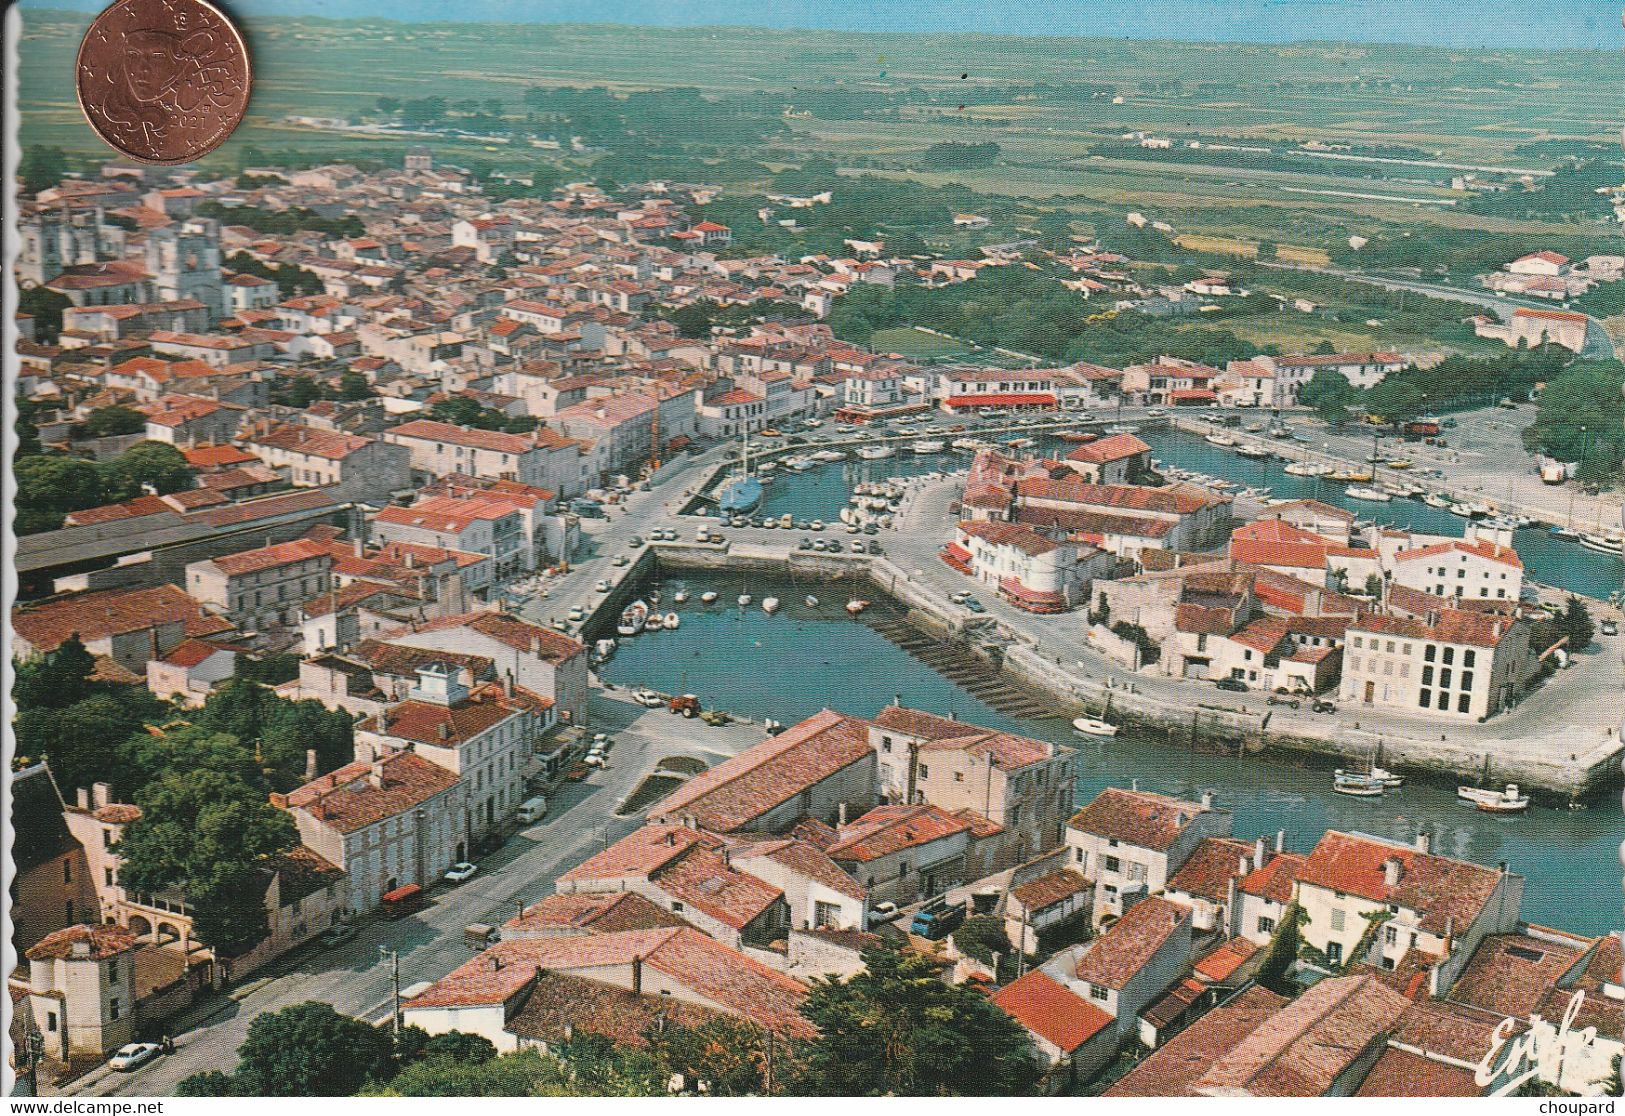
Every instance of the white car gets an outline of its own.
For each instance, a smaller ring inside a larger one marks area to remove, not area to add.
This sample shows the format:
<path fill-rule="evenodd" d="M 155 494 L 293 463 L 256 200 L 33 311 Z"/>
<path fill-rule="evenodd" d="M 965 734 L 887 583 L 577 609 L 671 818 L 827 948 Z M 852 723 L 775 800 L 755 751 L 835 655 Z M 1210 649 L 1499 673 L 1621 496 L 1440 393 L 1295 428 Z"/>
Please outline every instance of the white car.
<path fill-rule="evenodd" d="M 610 591 L 610 585 L 608 581 L 601 579 L 596 583 L 595 590 L 599 593 L 606 593 Z"/>
<path fill-rule="evenodd" d="M 597 768 L 603 768 L 606 764 L 605 758 L 601 753 L 593 752 L 586 756 L 582 762 L 587 766 Z"/>
<path fill-rule="evenodd" d="M 651 708 L 655 708 L 665 704 L 665 700 L 657 693 L 648 689 L 643 689 L 636 692 L 633 696 L 635 701 L 640 705 Z"/>
<path fill-rule="evenodd" d="M 136 1069 L 159 1056 L 163 1049 L 158 1044 L 147 1042 L 138 1042 L 124 1045 L 117 1050 L 109 1060 L 109 1066 L 116 1071 L 127 1072 Z"/>
<path fill-rule="evenodd" d="M 898 910 L 897 904 L 886 901 L 872 905 L 869 914 L 869 923 L 873 925 L 884 922 L 896 917 Z"/>
<path fill-rule="evenodd" d="M 479 871 L 475 864 L 467 862 L 460 862 L 453 865 L 444 875 L 445 881 L 453 883 L 461 883 L 471 878 Z"/>

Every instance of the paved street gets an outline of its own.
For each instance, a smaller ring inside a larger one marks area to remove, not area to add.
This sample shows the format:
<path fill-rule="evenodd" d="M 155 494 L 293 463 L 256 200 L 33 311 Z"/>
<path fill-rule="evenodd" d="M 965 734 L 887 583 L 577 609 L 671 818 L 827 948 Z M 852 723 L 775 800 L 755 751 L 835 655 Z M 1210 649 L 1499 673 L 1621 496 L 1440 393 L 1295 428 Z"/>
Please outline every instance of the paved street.
<path fill-rule="evenodd" d="M 500 850 L 480 862 L 481 873 L 465 884 L 437 887 L 430 907 L 402 921 L 373 920 L 363 924 L 358 938 L 333 951 L 310 945 L 272 965 L 190 1029 L 176 1028 L 177 1051 L 129 1074 L 113 1073 L 103 1065 L 64 1090 L 71 1095 L 170 1095 L 181 1078 L 208 1069 L 230 1069 L 253 1017 L 310 999 L 329 1004 L 339 1011 L 375 1020 L 387 1019 L 392 995 L 390 962 L 378 954 L 381 947 L 399 952 L 402 988 L 441 977 L 473 954 L 463 941 L 462 928 L 473 922 L 500 923 L 552 891 L 556 876 L 640 825 L 641 815 L 617 818 L 612 811 L 659 759 L 669 755 L 697 756 L 712 765 L 764 738 L 760 727 L 745 722 L 720 728 L 636 705 L 622 694 L 594 690 L 590 704 L 593 728 L 611 733 L 614 743 L 609 766 L 581 783 L 565 783 L 551 796 L 548 818 L 519 832 Z"/>

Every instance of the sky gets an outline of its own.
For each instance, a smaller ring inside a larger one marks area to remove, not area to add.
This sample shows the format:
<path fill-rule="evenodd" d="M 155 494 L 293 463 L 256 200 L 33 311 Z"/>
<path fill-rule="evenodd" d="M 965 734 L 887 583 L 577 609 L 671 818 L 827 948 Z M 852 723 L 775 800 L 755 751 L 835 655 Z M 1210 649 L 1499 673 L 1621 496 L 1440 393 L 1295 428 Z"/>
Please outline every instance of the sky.
<path fill-rule="evenodd" d="M 1607 49 L 1625 49 L 1620 0 L 1544 0 L 1539 4 L 1504 0 L 1032 0 L 603 0 L 221 0 L 222 5 L 241 20 L 293 15 L 428 21 L 633 24 L 651 26 L 742 26 L 895 32 L 915 31 L 1245 42 L 1332 40 L 1447 46 Z M 24 8 L 67 8 L 99 12 L 107 0 L 24 0 Z"/>

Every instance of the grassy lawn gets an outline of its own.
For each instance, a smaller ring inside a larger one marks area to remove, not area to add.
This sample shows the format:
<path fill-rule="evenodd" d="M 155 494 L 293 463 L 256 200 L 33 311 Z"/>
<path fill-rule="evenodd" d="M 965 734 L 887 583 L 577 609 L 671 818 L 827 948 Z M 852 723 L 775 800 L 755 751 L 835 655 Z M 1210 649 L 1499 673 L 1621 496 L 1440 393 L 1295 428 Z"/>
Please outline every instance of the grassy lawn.
<path fill-rule="evenodd" d="M 912 327 L 900 327 L 888 329 L 877 330 L 872 334 L 871 347 L 877 352 L 895 352 L 905 357 L 919 359 L 967 354 L 970 350 L 964 345 Z"/>

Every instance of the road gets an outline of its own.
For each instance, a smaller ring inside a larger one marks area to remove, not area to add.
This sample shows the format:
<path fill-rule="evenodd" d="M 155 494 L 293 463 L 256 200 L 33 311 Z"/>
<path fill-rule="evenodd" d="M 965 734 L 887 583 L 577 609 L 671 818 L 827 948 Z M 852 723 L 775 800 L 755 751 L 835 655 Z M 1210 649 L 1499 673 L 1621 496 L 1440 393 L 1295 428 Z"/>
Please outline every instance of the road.
<path fill-rule="evenodd" d="M 1354 272 L 1341 269 L 1260 261 L 1261 266 L 1296 271 L 1306 271 L 1396 291 L 1408 291 L 1431 297 L 1466 303 L 1494 310 L 1505 320 L 1516 309 L 1556 309 L 1551 303 L 1532 300 L 1520 300 L 1483 291 L 1475 291 L 1437 283 Z M 1579 355 L 1590 360 L 1615 359 L 1616 350 L 1601 322 L 1586 314 L 1588 326 L 1585 346 Z"/>

